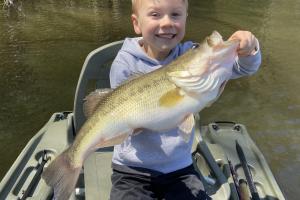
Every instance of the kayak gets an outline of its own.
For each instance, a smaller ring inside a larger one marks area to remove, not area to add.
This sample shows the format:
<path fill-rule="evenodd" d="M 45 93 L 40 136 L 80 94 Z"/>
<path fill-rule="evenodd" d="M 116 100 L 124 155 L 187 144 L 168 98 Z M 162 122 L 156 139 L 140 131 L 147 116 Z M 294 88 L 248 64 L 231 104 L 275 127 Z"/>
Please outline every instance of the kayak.
<path fill-rule="evenodd" d="M 232 122 L 213 122 L 207 125 L 200 126 L 200 119 L 199 115 L 195 115 L 196 122 L 195 129 L 195 136 L 191 155 L 194 162 L 194 166 L 198 172 L 207 192 L 212 199 L 219 200 L 230 199 L 234 200 L 245 199 L 284 200 L 284 196 L 275 179 L 263 155 L 256 145 L 250 137 L 245 126 L 241 124 Z M 49 120 L 32 138 L 27 144 L 15 161 L 0 183 L 0 199 L 41 200 L 53 199 L 53 190 L 44 181 L 41 177 L 43 170 L 48 166 L 50 162 L 73 142 L 77 132 L 85 121 L 86 119 L 83 113 L 83 105 L 85 96 L 90 92 L 99 88 L 109 88 L 109 71 L 111 62 L 114 58 L 122 45 L 123 41 L 117 41 L 101 47 L 93 51 L 87 56 L 82 69 L 77 86 L 74 101 L 74 108 L 72 112 L 68 111 L 54 113 Z M 109 147 L 99 149 L 88 157 L 84 164 L 74 191 L 69 200 L 80 200 L 109 199 L 111 184 L 110 177 L 112 173 L 111 162 L 113 147 Z"/>

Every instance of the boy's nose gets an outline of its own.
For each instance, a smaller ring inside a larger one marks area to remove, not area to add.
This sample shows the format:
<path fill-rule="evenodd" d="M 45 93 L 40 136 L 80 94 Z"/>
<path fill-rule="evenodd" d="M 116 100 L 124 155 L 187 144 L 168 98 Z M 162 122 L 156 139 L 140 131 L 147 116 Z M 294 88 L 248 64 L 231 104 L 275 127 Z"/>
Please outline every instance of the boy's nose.
<path fill-rule="evenodd" d="M 170 16 L 166 15 L 161 19 L 161 24 L 160 22 L 161 26 L 162 27 L 166 27 L 174 25 L 173 24 L 173 22 Z"/>

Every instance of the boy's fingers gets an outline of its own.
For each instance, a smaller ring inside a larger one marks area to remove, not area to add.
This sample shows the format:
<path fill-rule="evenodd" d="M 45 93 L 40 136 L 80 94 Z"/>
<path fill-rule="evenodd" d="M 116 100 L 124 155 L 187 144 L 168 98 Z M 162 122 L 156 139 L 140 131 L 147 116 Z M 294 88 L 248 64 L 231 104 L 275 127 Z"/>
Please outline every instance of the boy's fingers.
<path fill-rule="evenodd" d="M 238 55 L 245 56 L 251 55 L 251 54 L 255 49 L 255 42 L 250 42 L 252 43 L 249 43 L 246 45 L 242 47 L 240 46 L 241 47 L 237 50 L 238 54 Z"/>
<path fill-rule="evenodd" d="M 250 55 L 249 51 L 244 50 L 240 50 L 238 51 L 237 51 L 239 56 L 246 56 Z"/>
<path fill-rule="evenodd" d="M 235 40 L 235 39 L 239 40 L 239 39 L 236 35 L 236 33 L 235 33 L 229 37 L 228 40 L 230 41 L 231 40 Z"/>
<path fill-rule="evenodd" d="M 240 40 L 239 46 L 237 50 L 238 55 L 241 56 L 247 56 L 251 54 L 254 50 L 256 45 L 256 39 L 254 35 L 251 32 L 247 31 L 237 31 L 231 35 L 228 39 L 229 41 L 232 40 L 236 40 L 234 39 Z"/>

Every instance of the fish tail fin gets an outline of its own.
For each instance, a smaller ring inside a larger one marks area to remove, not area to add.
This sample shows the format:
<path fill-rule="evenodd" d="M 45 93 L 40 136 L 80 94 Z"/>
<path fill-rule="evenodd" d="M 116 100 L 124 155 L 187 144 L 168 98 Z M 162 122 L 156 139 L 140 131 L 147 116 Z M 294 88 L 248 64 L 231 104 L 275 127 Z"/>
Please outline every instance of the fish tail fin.
<path fill-rule="evenodd" d="M 80 173 L 81 167 L 75 167 L 71 165 L 70 159 L 68 155 L 68 149 L 54 159 L 42 174 L 42 178 L 44 179 L 46 183 L 54 189 L 54 195 L 55 199 L 69 199 L 69 198 L 73 191 L 77 182 Z"/>

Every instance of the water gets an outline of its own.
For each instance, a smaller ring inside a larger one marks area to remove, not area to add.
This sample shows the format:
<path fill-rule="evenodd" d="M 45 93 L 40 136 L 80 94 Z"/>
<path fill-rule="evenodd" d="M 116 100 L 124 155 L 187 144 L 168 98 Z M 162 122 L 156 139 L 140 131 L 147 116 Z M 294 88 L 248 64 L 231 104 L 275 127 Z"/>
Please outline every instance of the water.
<path fill-rule="evenodd" d="M 72 110 L 74 93 L 79 74 L 86 55 L 92 50 L 104 44 L 130 36 L 134 36 L 130 19 L 131 4 L 129 0 L 70 0 L 56 1 L 48 0 L 40 1 L 21 1 L 16 9 L 0 9 L 0 97 L 0 179 L 2 178 L 27 142 L 43 125 L 48 120 L 52 113 L 59 111 Z M 249 30 L 255 34 L 260 42 L 263 57 L 263 61 L 260 71 L 253 76 L 231 81 L 219 101 L 209 108 L 204 110 L 201 114 L 203 124 L 218 120 L 232 120 L 247 125 L 250 134 L 265 156 L 280 186 L 288 199 L 298 199 L 300 182 L 300 115 L 299 78 L 300 70 L 299 66 L 300 60 L 298 47 L 300 46 L 300 1 L 258 0 L 245 1 L 233 0 L 222 1 L 218 0 L 204 0 L 200 1 L 190 0 L 189 5 L 189 15 L 185 40 L 201 41 L 204 37 L 214 30 L 218 30 L 224 37 L 228 37 L 235 31 L 239 29 Z"/>

